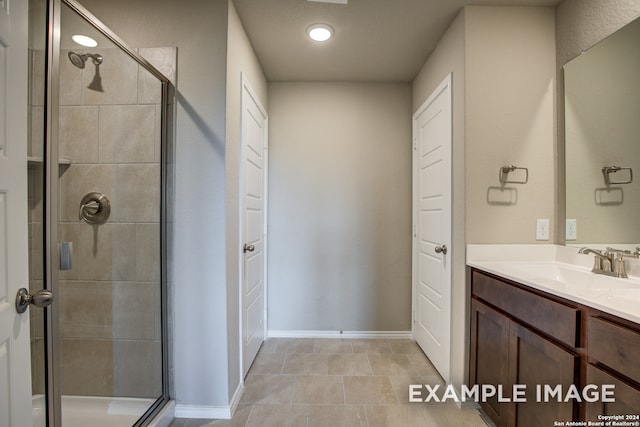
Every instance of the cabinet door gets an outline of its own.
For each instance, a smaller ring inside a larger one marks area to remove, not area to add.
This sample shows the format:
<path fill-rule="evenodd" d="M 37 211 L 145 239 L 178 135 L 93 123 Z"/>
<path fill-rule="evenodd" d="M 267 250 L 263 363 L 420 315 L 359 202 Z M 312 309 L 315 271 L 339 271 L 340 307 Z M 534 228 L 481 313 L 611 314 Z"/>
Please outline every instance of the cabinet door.
<path fill-rule="evenodd" d="M 471 323 L 470 374 L 471 385 L 478 384 L 490 384 L 495 386 L 502 385 L 504 389 L 510 388 L 508 374 L 509 356 L 510 320 L 477 300 L 472 299 L 471 306 L 472 316 Z M 508 427 L 507 419 L 511 404 L 498 403 L 496 398 L 492 398 L 481 404 L 483 409 L 498 427 Z"/>
<path fill-rule="evenodd" d="M 587 383 L 600 386 L 604 384 L 610 384 L 615 386 L 615 402 L 603 402 L 599 398 L 597 402 L 585 403 L 586 411 L 586 420 L 591 421 L 598 421 L 598 415 L 626 415 L 637 414 L 640 407 L 640 390 L 632 386 L 594 366 L 589 364 L 587 367 Z"/>
<path fill-rule="evenodd" d="M 510 349 L 510 377 L 513 383 L 526 385 L 527 395 L 527 402 L 517 403 L 508 424 L 520 427 L 527 427 L 552 426 L 557 420 L 577 420 L 579 416 L 578 409 L 578 402 L 572 399 L 568 402 L 564 402 L 564 396 L 572 384 L 579 385 L 579 356 L 574 354 L 520 325 L 512 323 Z M 544 392 L 541 397 L 543 401 L 539 402 L 535 392 L 538 385 L 548 385 L 554 388 L 559 385 L 562 387 L 562 396 L 559 403 L 557 397 L 551 398 L 549 402 L 544 401 Z"/>

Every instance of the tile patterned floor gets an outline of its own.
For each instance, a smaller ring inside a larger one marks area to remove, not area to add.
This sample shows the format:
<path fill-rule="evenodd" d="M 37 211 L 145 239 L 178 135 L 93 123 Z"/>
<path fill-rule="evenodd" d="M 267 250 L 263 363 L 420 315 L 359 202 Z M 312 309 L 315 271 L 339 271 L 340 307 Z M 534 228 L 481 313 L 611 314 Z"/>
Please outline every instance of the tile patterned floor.
<path fill-rule="evenodd" d="M 487 427 L 478 411 L 471 408 L 458 409 L 454 403 L 408 403 L 408 384 L 444 384 L 435 369 L 413 341 L 400 339 L 268 339 L 263 345 L 245 381 L 245 389 L 237 410 L 232 420 L 214 420 L 176 419 L 170 427 L 300 427 L 315 426 L 338 427 L 419 427 Z"/>

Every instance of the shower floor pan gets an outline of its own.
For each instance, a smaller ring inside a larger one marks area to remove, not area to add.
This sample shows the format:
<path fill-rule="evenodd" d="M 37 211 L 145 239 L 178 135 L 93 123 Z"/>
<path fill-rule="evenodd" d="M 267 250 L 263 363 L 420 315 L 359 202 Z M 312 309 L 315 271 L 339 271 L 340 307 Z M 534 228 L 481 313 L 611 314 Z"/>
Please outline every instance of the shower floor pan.
<path fill-rule="evenodd" d="M 155 401 L 155 399 L 104 397 L 80 396 L 62 396 L 62 427 L 114 427 L 129 427 L 135 423 Z M 46 415 L 44 395 L 34 395 L 33 400 L 33 427 L 46 427 Z"/>

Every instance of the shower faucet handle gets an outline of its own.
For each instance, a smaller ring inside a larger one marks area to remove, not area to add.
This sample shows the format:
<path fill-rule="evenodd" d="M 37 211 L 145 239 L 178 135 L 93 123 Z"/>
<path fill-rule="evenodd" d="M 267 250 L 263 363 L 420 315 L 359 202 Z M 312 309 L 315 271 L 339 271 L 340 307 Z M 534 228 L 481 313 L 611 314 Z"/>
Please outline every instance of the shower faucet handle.
<path fill-rule="evenodd" d="M 82 199 L 80 203 L 79 216 L 79 220 L 92 225 L 98 225 L 106 222 L 109 217 L 111 209 L 110 202 L 106 195 L 96 192 L 92 192 L 85 195 Z"/>

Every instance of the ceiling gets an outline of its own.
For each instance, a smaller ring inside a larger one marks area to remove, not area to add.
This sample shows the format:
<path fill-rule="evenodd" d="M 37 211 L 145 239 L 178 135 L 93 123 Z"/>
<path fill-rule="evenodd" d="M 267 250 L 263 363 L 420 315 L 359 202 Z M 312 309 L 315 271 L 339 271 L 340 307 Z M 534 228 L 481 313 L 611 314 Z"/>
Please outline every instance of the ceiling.
<path fill-rule="evenodd" d="M 233 0 L 251 43 L 269 81 L 388 81 L 407 82 L 413 79 L 461 8 L 466 5 L 557 6 L 560 0 L 351 0 L 346 4 L 312 2 L 305 0 Z M 307 38 L 305 30 L 312 23 L 327 23 L 335 29 L 334 38 L 324 43 L 314 42 Z"/>

